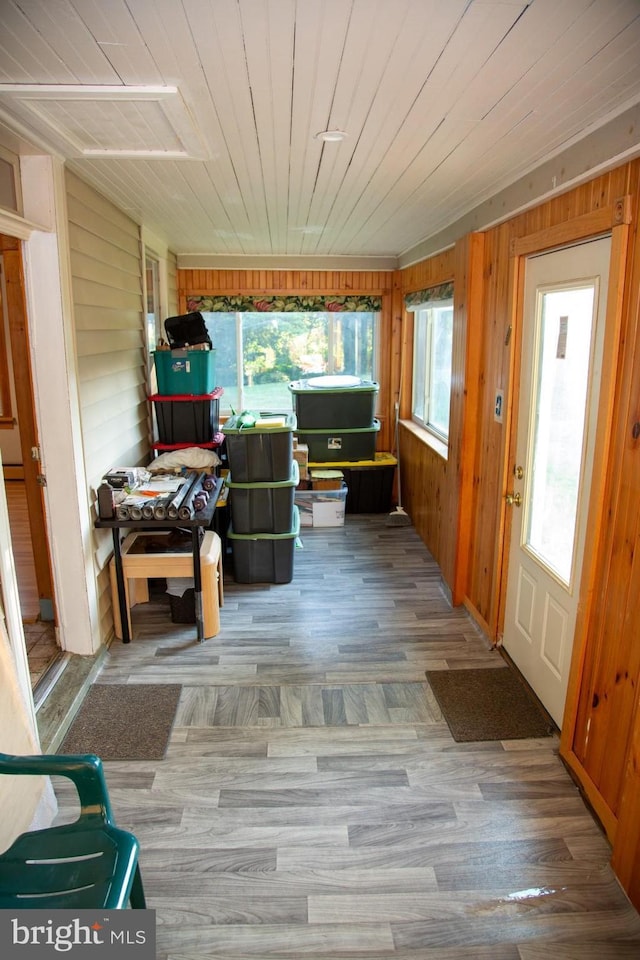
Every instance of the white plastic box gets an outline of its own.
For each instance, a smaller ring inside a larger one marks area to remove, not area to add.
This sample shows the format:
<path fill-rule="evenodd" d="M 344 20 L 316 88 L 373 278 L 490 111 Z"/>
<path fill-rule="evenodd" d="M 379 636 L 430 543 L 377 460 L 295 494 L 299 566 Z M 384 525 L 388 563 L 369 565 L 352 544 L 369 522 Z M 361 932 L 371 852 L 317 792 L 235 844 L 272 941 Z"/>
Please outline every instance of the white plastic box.
<path fill-rule="evenodd" d="M 308 527 L 332 527 L 344 525 L 347 493 L 347 486 L 343 485 L 342 489 L 338 490 L 302 491 L 295 491 L 295 503 L 298 508 L 300 516 L 300 525 Z"/>

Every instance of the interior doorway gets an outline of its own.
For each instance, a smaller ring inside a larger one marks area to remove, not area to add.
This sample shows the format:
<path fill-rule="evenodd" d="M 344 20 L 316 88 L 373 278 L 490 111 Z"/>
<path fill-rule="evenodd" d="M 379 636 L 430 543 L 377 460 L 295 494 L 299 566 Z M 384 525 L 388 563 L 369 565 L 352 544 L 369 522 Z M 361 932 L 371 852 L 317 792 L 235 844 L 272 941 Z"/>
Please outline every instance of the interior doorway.
<path fill-rule="evenodd" d="M 0 235 L 0 309 L 1 315 L 0 364 L 4 386 L 1 397 L 0 424 L 0 448 L 2 452 L 12 546 L 14 555 L 21 612 L 33 689 L 37 686 L 60 655 L 56 637 L 53 586 L 49 553 L 43 487 L 46 481 L 40 467 L 40 457 L 33 394 L 25 295 L 20 242 L 14 238 Z"/>
<path fill-rule="evenodd" d="M 605 238 L 527 259 L 526 265 L 522 331 L 522 349 L 513 486 L 506 501 L 513 510 L 503 640 L 504 648 L 560 728 L 562 724 L 579 599 L 600 387 L 611 240 Z"/>

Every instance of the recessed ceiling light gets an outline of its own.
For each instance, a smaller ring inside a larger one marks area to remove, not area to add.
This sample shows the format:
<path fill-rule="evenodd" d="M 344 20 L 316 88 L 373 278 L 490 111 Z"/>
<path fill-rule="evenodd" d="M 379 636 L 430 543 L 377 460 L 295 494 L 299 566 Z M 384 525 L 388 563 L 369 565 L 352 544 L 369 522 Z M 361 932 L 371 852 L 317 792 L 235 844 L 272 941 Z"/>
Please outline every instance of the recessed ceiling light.
<path fill-rule="evenodd" d="M 315 135 L 315 139 L 317 139 L 329 142 L 338 142 L 344 140 L 348 134 L 340 130 L 335 129 L 333 130 L 327 130 L 319 132 Z"/>

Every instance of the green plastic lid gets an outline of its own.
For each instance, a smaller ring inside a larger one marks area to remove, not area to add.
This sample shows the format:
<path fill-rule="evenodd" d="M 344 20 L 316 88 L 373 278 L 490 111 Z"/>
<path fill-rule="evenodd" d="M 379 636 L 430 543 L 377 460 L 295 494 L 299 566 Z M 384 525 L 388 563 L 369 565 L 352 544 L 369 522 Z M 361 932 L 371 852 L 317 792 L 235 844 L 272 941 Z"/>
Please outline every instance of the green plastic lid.
<path fill-rule="evenodd" d="M 231 524 L 228 526 L 227 536 L 232 539 L 244 541 L 267 540 L 282 540 L 293 539 L 299 536 L 300 528 L 300 521 L 298 508 L 294 504 L 292 518 L 293 522 L 291 531 L 277 534 L 273 533 L 254 533 L 242 534 L 234 533 Z"/>
<path fill-rule="evenodd" d="M 240 483 L 242 482 L 233 483 L 231 473 L 225 479 L 225 485 L 231 488 L 243 489 L 268 489 L 272 488 L 276 489 L 297 486 L 299 482 L 299 469 L 297 461 L 293 460 L 292 465 L 292 470 L 290 479 L 284 481 L 270 482 L 256 482 Z"/>
<path fill-rule="evenodd" d="M 323 392 L 340 393 L 347 393 L 362 392 L 377 393 L 380 385 L 376 382 L 346 375 L 338 375 L 336 376 L 323 376 L 295 381 L 289 384 L 289 389 L 292 394 L 307 393 L 319 394 Z"/>
<path fill-rule="evenodd" d="M 226 434 L 236 435 L 241 434 L 255 434 L 292 432 L 296 429 L 297 421 L 294 413 L 280 414 L 265 412 L 255 413 L 255 426 L 244 425 L 241 421 L 242 414 L 233 416 L 226 421 L 222 427 L 222 431 Z"/>

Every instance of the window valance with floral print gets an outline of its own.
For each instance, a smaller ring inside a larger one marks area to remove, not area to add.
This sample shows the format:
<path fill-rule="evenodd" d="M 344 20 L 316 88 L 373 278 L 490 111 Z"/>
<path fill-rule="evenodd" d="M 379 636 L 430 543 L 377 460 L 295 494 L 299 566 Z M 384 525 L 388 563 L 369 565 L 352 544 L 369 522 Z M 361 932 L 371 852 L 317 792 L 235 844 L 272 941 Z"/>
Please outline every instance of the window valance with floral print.
<path fill-rule="evenodd" d="M 292 312 L 377 312 L 381 310 L 382 300 L 381 296 L 371 296 L 357 295 L 351 296 L 313 295 L 261 296 L 257 297 L 243 296 L 210 295 L 212 296 L 187 296 L 187 311 L 199 311 L 208 313 L 269 312 L 275 313 Z"/>
<path fill-rule="evenodd" d="M 451 281 L 434 286 L 421 290 L 409 293 L 405 295 L 405 306 L 407 310 L 414 310 L 424 304 L 435 301 L 449 300 L 453 298 L 454 288 L 454 283 Z"/>

